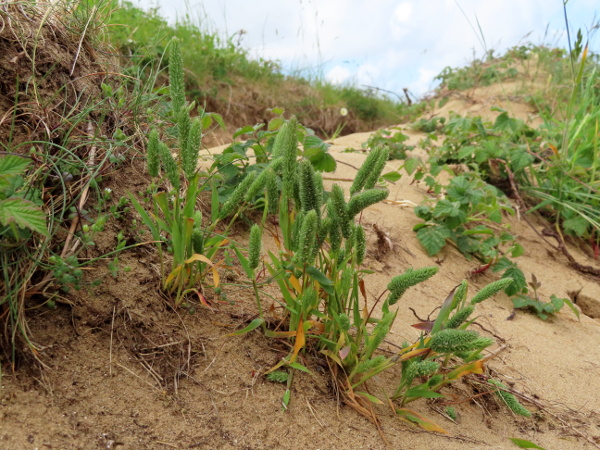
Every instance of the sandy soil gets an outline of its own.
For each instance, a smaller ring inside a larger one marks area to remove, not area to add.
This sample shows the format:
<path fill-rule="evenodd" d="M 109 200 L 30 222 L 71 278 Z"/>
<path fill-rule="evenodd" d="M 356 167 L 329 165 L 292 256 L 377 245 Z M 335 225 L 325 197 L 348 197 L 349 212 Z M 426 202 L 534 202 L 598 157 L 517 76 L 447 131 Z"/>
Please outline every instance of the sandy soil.
<path fill-rule="evenodd" d="M 228 302 L 219 301 L 213 311 L 205 308 L 170 310 L 157 290 L 157 255 L 151 247 L 142 247 L 123 254 L 122 265 L 132 269 L 113 278 L 102 263 L 86 274 L 87 280 L 104 279 L 100 287 L 83 289 L 53 309 L 30 310 L 31 333 L 42 349 L 40 356 L 46 367 L 25 364 L 15 372 L 4 370 L 0 395 L 0 448 L 13 449 L 55 448 L 241 448 L 245 449 L 298 448 L 387 448 L 384 440 L 371 422 L 337 400 L 326 366 L 308 357 L 304 362 L 313 374 L 297 373 L 288 412 L 280 411 L 284 387 L 267 381 L 262 374 L 288 352 L 285 346 L 256 332 L 242 337 L 226 338 L 222 336 L 250 321 L 257 313 L 247 292 L 232 287 L 226 290 Z M 598 280 L 575 271 L 555 248 L 539 240 L 538 235 L 523 221 L 507 217 L 527 252 L 518 261 L 529 277 L 533 272 L 542 283 L 541 294 L 565 296 L 579 290 L 578 305 L 583 311 L 580 322 L 567 307 L 548 322 L 521 311 L 511 321 L 512 303 L 504 294 L 482 303 L 478 323 L 480 333 L 493 336 L 497 343 L 491 350 L 498 353 L 487 368 L 533 401 L 524 403 L 535 413 L 530 420 L 513 415 L 490 395 L 480 395 L 476 383 L 466 381 L 447 390 L 446 402 L 451 402 L 460 414 L 457 424 L 442 416 L 443 402 L 417 402 L 415 409 L 433 419 L 450 432 L 446 435 L 427 433 L 395 418 L 388 408 L 377 409 L 389 449 L 516 449 L 508 437 L 528 439 L 547 449 L 597 448 L 600 441 L 600 316 Z M 416 339 L 419 332 L 409 325 L 419 321 L 410 309 L 423 318 L 441 304 L 448 292 L 477 266 L 451 248 L 431 259 L 420 246 L 411 228 L 418 222 L 411 208 L 397 203 L 406 200 L 418 204 L 426 197 L 426 191 L 405 174 L 400 181 L 390 186 L 389 202 L 370 207 L 361 220 L 367 229 L 370 244 L 366 266 L 376 272 L 365 279 L 368 292 L 372 298 L 384 290 L 390 278 L 408 268 L 439 264 L 440 272 L 433 278 L 410 291 L 403 299 L 387 347 Z M 362 133 L 336 139 L 330 150 L 340 163 L 332 178 L 345 185 L 365 157 L 363 153 L 345 153 L 346 147 L 359 148 L 369 135 Z M 135 164 L 115 173 L 109 183 L 115 190 L 115 197 L 145 186 L 144 168 Z M 482 113 L 494 100 L 479 92 L 473 92 L 468 102 L 453 100 L 453 111 Z M 389 236 L 394 248 L 384 254 L 377 248 L 375 226 Z M 471 277 L 471 294 L 496 278 L 492 273 Z M 114 246 L 116 226 L 97 242 L 99 253 Z M 388 381 L 399 373 L 391 373 L 372 382 L 372 392 L 385 392 Z M 575 246 L 570 250 L 581 263 L 598 265 Z M 511 104 L 512 111 L 528 118 L 528 106 Z M 247 232 L 240 226 L 234 238 L 244 240 Z M 222 274 L 227 279 L 236 280 L 236 271 Z M 545 225 L 533 216 L 534 226 L 540 229 Z M 416 145 L 421 137 L 407 130 Z M 395 169 L 401 162 L 389 161 L 388 168 Z"/>

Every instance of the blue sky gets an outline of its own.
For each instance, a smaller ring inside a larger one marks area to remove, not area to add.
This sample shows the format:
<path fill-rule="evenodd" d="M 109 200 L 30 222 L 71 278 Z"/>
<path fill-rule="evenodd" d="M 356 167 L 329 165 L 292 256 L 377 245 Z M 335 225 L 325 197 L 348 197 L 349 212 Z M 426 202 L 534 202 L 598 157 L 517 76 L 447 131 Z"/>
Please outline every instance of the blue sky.
<path fill-rule="evenodd" d="M 144 7 L 158 6 L 161 14 L 171 21 L 188 14 L 203 28 L 229 37 L 241 33 L 242 44 L 252 55 L 280 61 L 286 73 L 297 71 L 306 76 L 322 76 L 332 82 L 374 86 L 401 94 L 404 86 L 416 95 L 423 95 L 435 86 L 433 79 L 445 66 L 457 67 L 467 64 L 476 56 L 481 57 L 488 48 L 498 52 L 515 45 L 530 42 L 567 47 L 562 0 L 373 0 L 369 2 L 362 0 L 133 0 L 134 4 Z M 600 3 L 596 0 L 571 0 L 566 4 L 572 36 L 579 27 L 586 32 L 599 17 Z M 590 48 L 598 52 L 598 39 L 592 38 Z"/>

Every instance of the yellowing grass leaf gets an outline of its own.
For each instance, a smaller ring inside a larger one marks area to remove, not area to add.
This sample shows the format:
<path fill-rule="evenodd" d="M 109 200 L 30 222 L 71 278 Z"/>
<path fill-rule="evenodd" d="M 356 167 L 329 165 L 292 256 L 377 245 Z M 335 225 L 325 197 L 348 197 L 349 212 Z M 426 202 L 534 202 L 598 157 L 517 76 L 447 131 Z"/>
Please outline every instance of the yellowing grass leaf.
<path fill-rule="evenodd" d="M 299 296 L 302 292 L 302 288 L 299 281 L 295 276 L 296 275 L 291 274 L 290 279 L 289 277 L 290 282 L 296 291 L 296 292 Z"/>
<path fill-rule="evenodd" d="M 457 368 L 447 374 L 447 380 L 453 381 L 461 377 L 471 373 L 478 374 L 484 374 L 484 360 L 479 360 L 464 365 Z"/>
<path fill-rule="evenodd" d="M 405 361 L 412 358 L 416 357 L 421 356 L 431 351 L 431 349 L 427 348 L 418 348 L 420 349 L 415 349 L 401 355 L 400 357 L 400 361 Z"/>
<path fill-rule="evenodd" d="M 173 281 L 180 273 L 183 268 L 183 265 L 180 265 L 175 268 L 170 273 L 165 281 L 165 286 L 167 287 L 171 285 Z"/>
<path fill-rule="evenodd" d="M 272 338 L 283 338 L 292 337 L 296 336 L 297 332 L 295 331 L 278 331 L 266 330 L 265 335 L 266 336 Z"/>
<path fill-rule="evenodd" d="M 302 319 L 299 320 L 298 328 L 296 333 L 296 337 L 292 356 L 290 360 L 291 363 L 295 362 L 296 359 L 299 352 L 304 346 L 306 341 L 305 338 L 305 334 Z"/>
<path fill-rule="evenodd" d="M 212 269 L 214 285 L 215 288 L 220 286 L 220 277 L 218 271 L 214 266 Z"/>
<path fill-rule="evenodd" d="M 190 264 L 194 262 L 200 261 L 208 264 L 213 267 L 213 262 L 205 256 L 200 254 L 193 254 L 190 258 L 185 261 L 185 264 Z"/>
<path fill-rule="evenodd" d="M 399 409 L 394 410 L 399 417 L 399 418 L 417 425 L 427 431 L 436 432 L 447 434 L 447 431 L 442 428 L 422 415 L 414 411 L 404 408 Z"/>
<path fill-rule="evenodd" d="M 363 391 L 355 391 L 354 394 L 363 397 L 367 399 L 373 403 L 378 404 L 384 404 L 381 400 L 374 396 Z"/>

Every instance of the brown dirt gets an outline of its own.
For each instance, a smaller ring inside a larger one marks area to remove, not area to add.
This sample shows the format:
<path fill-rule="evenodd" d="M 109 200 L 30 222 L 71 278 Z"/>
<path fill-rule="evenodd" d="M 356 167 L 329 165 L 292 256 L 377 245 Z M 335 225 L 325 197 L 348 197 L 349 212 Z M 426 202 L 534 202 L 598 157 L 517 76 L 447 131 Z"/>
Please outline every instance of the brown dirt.
<path fill-rule="evenodd" d="M 120 254 L 120 271 L 113 277 L 107 267 L 110 259 L 101 260 L 86 271 L 83 289 L 57 298 L 55 310 L 41 305 L 42 299 L 31 298 L 26 304 L 30 330 L 44 367 L 32 359 L 23 361 L 15 368 L 4 362 L 0 390 L 0 449 L 62 448 L 157 448 L 270 448 L 386 448 L 385 442 L 372 423 L 339 401 L 324 363 L 308 355 L 303 362 L 313 374 L 296 373 L 292 387 L 292 399 L 287 412 L 280 411 L 284 386 L 268 382 L 262 374 L 289 352 L 285 344 L 256 332 L 240 337 L 223 337 L 257 317 L 254 302 L 246 290 L 231 285 L 225 288 L 226 299 L 206 292 L 214 307 L 210 309 L 197 305 L 173 310 L 158 290 L 158 253 L 148 244 Z M 578 273 L 552 244 L 544 242 L 522 219 L 507 218 L 527 251 L 518 261 L 529 277 L 533 272 L 542 283 L 540 295 L 568 296 L 572 291 L 583 313 L 580 321 L 566 308 L 547 322 L 520 311 L 511 321 L 512 303 L 502 294 L 482 304 L 476 326 L 482 334 L 495 336 L 498 355 L 489 362 L 488 369 L 534 402 L 523 402 L 535 413 L 530 420 L 512 415 L 490 395 L 483 395 L 476 378 L 445 390 L 460 415 L 456 424 L 440 415 L 445 403 L 420 401 L 414 408 L 448 429 L 449 435 L 430 434 L 400 421 L 385 407 L 377 408 L 383 434 L 392 449 L 513 449 L 509 437 L 528 439 L 548 449 L 594 448 L 600 446 L 600 346 L 600 285 L 597 278 Z M 419 321 L 409 308 L 424 318 L 442 303 L 448 292 L 477 266 L 451 248 L 434 258 L 427 257 L 411 229 L 418 222 L 406 200 L 418 204 L 427 194 L 425 189 L 406 175 L 391 187 L 388 202 L 369 208 L 361 219 L 368 232 L 370 246 L 365 266 L 376 272 L 365 279 L 370 300 L 384 290 L 390 278 L 408 268 L 439 264 L 439 274 L 408 292 L 399 305 L 398 316 L 385 347 L 392 352 L 397 344 L 418 339 L 418 331 L 409 325 Z M 347 147 L 360 148 L 368 132 L 337 139 L 330 150 L 340 163 L 333 177 L 345 185 L 360 164 L 365 154 L 343 152 Z M 144 189 L 148 183 L 142 163 L 136 160 L 107 176 L 104 186 L 114 189 L 113 198 Z M 112 250 L 121 229 L 131 241 L 144 236 L 143 231 L 132 226 L 133 214 L 129 213 L 122 222 L 111 222 L 96 240 L 97 249 L 89 257 Z M 481 113 L 499 100 L 504 87 L 492 94 L 474 90 L 468 103 L 454 103 L 454 112 L 478 105 Z M 386 393 L 397 372 L 376 378 L 369 388 L 375 393 Z M 471 278 L 471 293 L 496 278 L 487 273 Z M 571 243 L 568 248 L 580 263 L 599 265 Z M 235 268 L 220 275 L 233 283 L 241 274 Z M 247 233 L 241 225 L 232 239 L 244 241 Z M 525 107 L 512 102 L 507 105 L 518 116 Z M 538 232 L 545 225 L 540 219 L 531 218 Z M 415 145 L 421 137 L 408 131 Z M 94 280 L 102 280 L 101 286 L 93 287 Z M 389 170 L 400 164 L 391 160 Z"/>

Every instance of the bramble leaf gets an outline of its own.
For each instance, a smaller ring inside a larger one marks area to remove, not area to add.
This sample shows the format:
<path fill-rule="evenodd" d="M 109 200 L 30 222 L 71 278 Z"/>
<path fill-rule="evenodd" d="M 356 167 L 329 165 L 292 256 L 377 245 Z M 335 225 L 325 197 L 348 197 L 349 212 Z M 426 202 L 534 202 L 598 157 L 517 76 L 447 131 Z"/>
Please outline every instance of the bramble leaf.
<path fill-rule="evenodd" d="M 0 224 L 8 225 L 13 223 L 22 228 L 26 228 L 48 237 L 46 226 L 46 217 L 43 211 L 36 205 L 32 202 L 21 198 L 11 198 L 0 201 Z"/>

